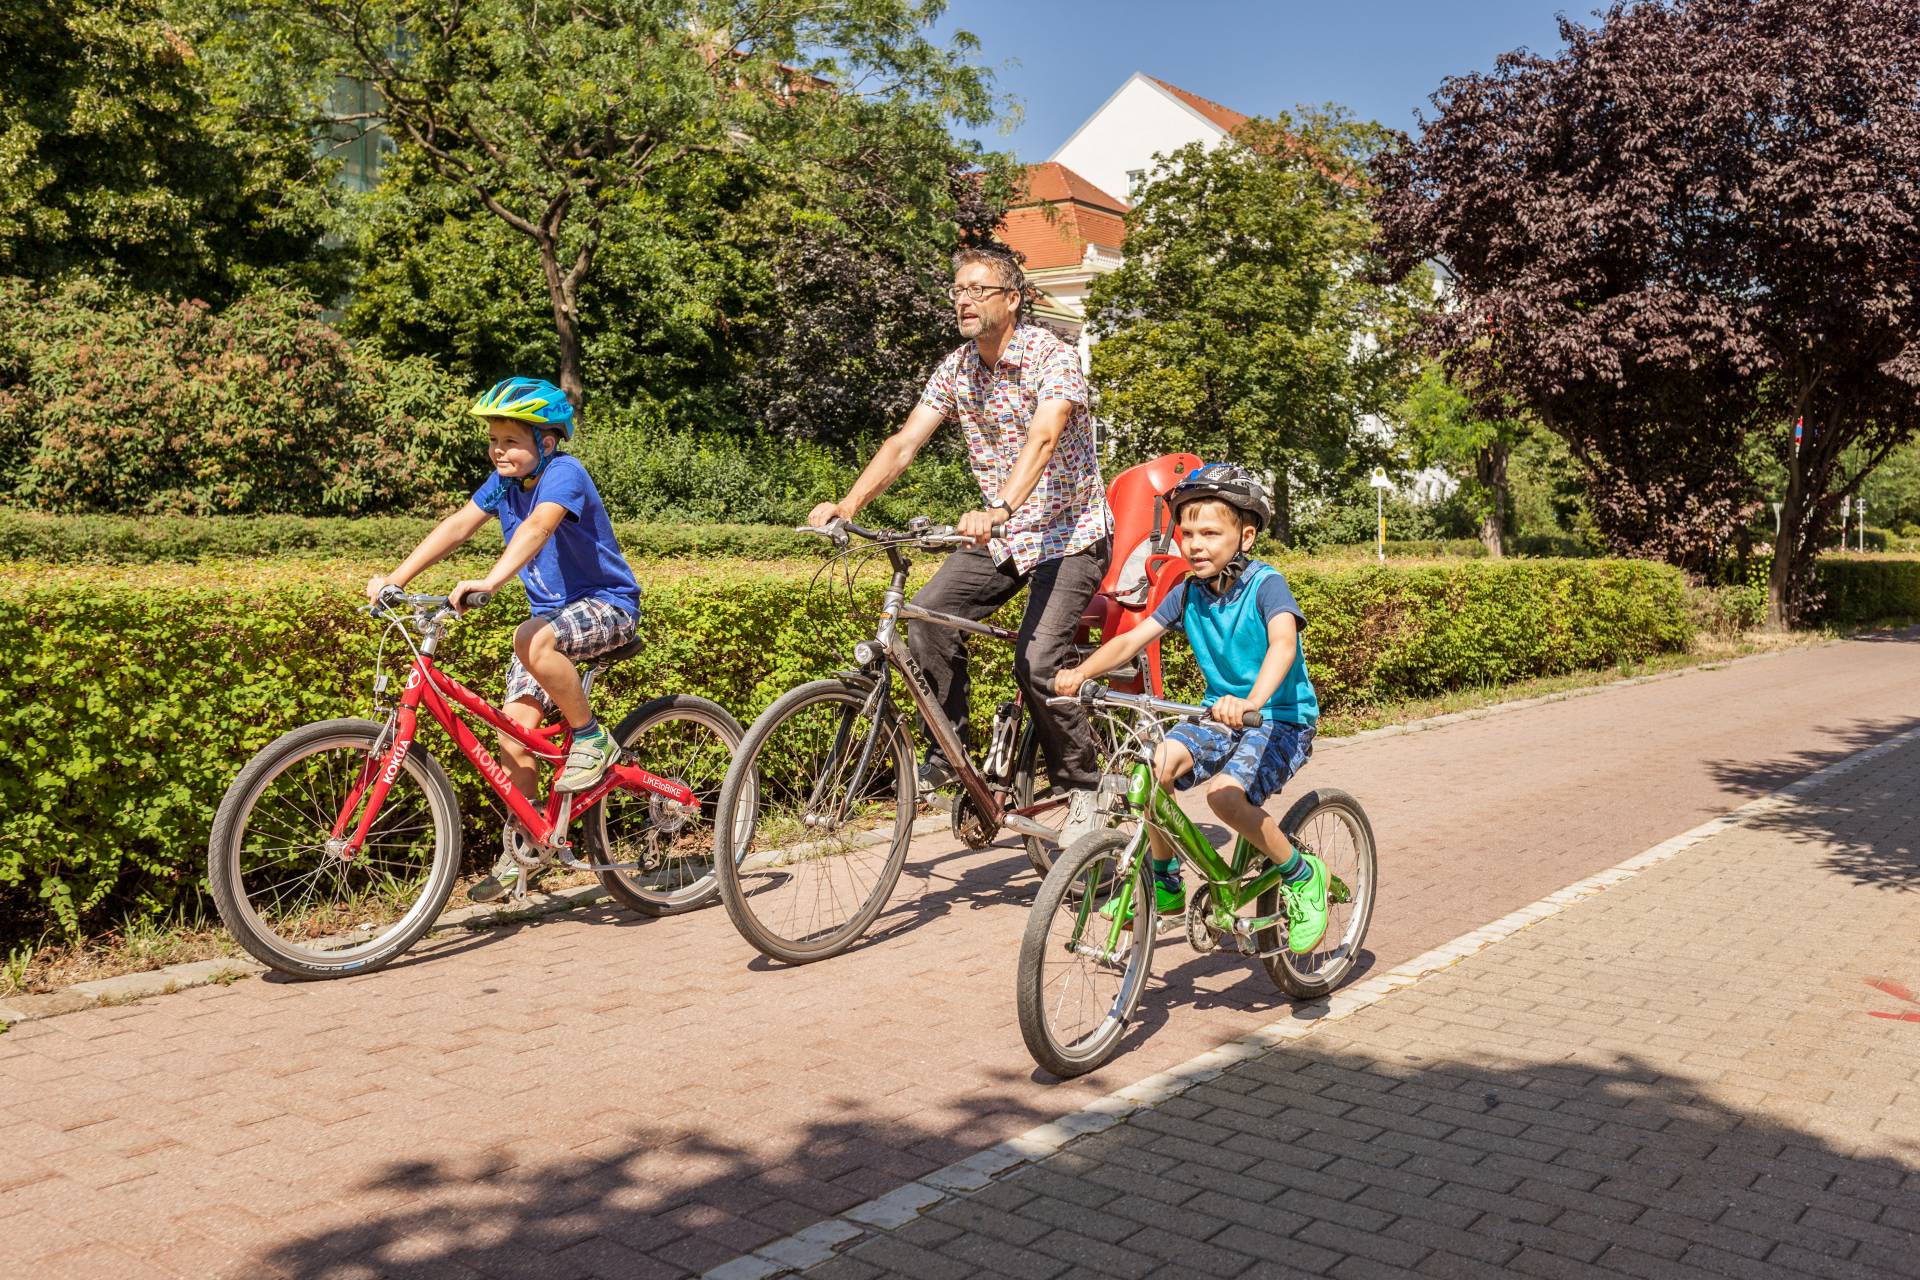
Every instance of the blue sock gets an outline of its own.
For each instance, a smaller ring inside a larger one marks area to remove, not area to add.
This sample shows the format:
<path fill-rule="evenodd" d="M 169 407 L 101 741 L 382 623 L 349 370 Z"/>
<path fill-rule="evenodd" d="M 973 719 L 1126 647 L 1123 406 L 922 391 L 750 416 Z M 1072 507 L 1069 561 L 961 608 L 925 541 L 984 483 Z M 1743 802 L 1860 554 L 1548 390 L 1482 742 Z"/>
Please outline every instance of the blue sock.
<path fill-rule="evenodd" d="M 1280 867 L 1283 880 L 1290 883 L 1301 883 L 1311 878 L 1312 869 L 1301 855 L 1298 849 L 1293 848 L 1289 860 Z"/>
<path fill-rule="evenodd" d="M 585 725 L 573 727 L 572 732 L 576 739 L 601 733 L 601 729 L 597 722 L 597 718 L 590 713 L 589 719 Z"/>

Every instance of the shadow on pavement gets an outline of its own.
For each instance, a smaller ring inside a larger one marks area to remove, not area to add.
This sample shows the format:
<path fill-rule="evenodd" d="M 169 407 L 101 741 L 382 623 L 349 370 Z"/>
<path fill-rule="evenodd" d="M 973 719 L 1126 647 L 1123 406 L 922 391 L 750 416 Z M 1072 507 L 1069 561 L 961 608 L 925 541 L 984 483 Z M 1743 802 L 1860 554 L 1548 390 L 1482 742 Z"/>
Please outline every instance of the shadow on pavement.
<path fill-rule="evenodd" d="M 1899 776 L 1888 772 L 1881 783 L 1864 790 L 1858 786 L 1836 789 L 1822 787 L 1797 797 L 1787 810 L 1750 817 L 1746 824 L 1757 829 L 1783 833 L 1802 844 L 1826 866 L 1864 885 L 1899 892 L 1920 892 L 1920 832 L 1875 820 L 1889 805 L 1906 799 L 1908 790 Z M 1718 782 L 1751 795 L 1765 794 L 1920 725 L 1920 720 L 1907 718 L 1879 721 L 1860 721 L 1836 731 L 1842 745 L 1824 751 L 1804 752 L 1764 762 L 1718 762 L 1710 766 Z"/>
<path fill-rule="evenodd" d="M 1379 1058 L 1305 1044 L 1268 1053 L 1155 1109 L 851 1251 L 853 1260 L 919 1280 L 949 1274 L 1049 1275 L 1071 1260 L 1097 1274 L 1145 1274 L 1172 1250 L 1217 1276 L 1285 1264 L 1340 1275 L 1342 1260 L 1487 1276 L 1512 1268 L 1543 1275 L 1792 1274 L 1912 1274 L 1911 1225 L 1920 1221 L 1920 1157 L 1889 1154 L 1895 1135 L 1860 1132 L 1858 1150 L 1713 1100 L 1711 1084 L 1665 1073 L 1630 1055 L 1598 1067 L 1562 1061 L 1481 1063 L 1396 1054 Z M 540 1275 L 544 1278 L 693 1274 L 885 1192 L 965 1152 L 972 1123 L 1005 1110 L 994 1096 L 974 1097 L 962 1115 L 892 1122 L 867 1112 L 852 1081 L 843 1115 L 813 1124 L 800 1146 L 771 1155 L 648 1119 L 643 1085 L 611 1115 L 605 1140 L 563 1155 L 523 1159 L 511 1142 L 469 1158 L 396 1162 L 340 1192 L 340 1202 L 392 1205 L 337 1230 L 289 1241 L 259 1259 L 275 1273 L 298 1278 Z M 1024 1254 L 1034 1266 L 1006 1272 Z"/>

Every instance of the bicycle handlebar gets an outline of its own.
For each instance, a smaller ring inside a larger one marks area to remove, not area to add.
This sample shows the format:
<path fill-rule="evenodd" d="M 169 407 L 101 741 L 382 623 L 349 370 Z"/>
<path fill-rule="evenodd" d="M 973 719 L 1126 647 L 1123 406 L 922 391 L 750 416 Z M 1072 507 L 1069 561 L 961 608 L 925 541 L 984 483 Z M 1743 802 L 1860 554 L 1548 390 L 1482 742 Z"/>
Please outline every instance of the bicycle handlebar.
<path fill-rule="evenodd" d="M 450 596 L 442 595 L 408 593 L 391 584 L 382 589 L 377 604 L 369 609 L 370 613 L 378 614 L 380 608 L 398 610 L 406 608 L 427 609 L 453 609 Z M 493 592 L 468 592 L 464 598 L 465 608 L 454 612 L 464 612 L 485 606 L 493 597 Z"/>
<path fill-rule="evenodd" d="M 876 530 L 863 527 L 843 518 L 837 518 L 824 526 L 796 526 L 795 532 L 821 536 L 842 548 L 848 545 L 850 534 L 884 545 L 911 545 L 934 549 L 960 548 L 974 545 L 973 539 L 957 533 L 953 526 L 928 524 L 902 531 Z M 998 537 L 1005 529 L 1005 523 L 994 526 L 993 534 Z"/>
<path fill-rule="evenodd" d="M 1142 694 L 1131 694 L 1114 691 L 1097 681 L 1089 680 L 1082 685 L 1079 695 L 1071 697 L 1050 697 L 1049 704 L 1077 703 L 1087 706 L 1100 702 L 1129 706 L 1149 713 L 1192 720 L 1212 719 L 1212 710 L 1208 707 L 1179 703 Z M 1250 710 L 1242 714 L 1241 727 L 1248 729 L 1260 727 L 1264 720 L 1263 712 Z"/>

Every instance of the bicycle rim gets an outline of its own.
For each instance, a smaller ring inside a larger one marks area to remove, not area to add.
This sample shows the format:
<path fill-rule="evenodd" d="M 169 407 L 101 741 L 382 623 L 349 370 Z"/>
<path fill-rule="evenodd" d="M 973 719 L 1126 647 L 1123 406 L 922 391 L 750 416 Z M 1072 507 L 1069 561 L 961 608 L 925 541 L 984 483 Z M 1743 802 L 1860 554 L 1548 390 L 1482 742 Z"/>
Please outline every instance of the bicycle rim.
<path fill-rule="evenodd" d="M 1349 975 L 1359 959 L 1377 891 L 1376 858 L 1370 823 L 1357 801 L 1345 793 L 1328 789 L 1304 796 L 1282 821 L 1283 828 L 1305 851 L 1322 859 L 1330 876 L 1327 932 L 1313 951 L 1299 955 L 1284 949 L 1285 941 L 1281 928 L 1261 931 L 1260 950 L 1277 952 L 1262 961 L 1275 982 L 1290 994 L 1311 999 L 1328 993 Z M 1262 895 L 1257 910 L 1266 916 L 1282 910 L 1277 889 Z"/>
<path fill-rule="evenodd" d="M 615 787 L 586 816 L 584 835 L 590 857 L 607 891 L 623 904 L 650 915 L 671 914 L 701 906 L 718 892 L 714 874 L 715 823 L 720 791 L 743 730 L 720 706 L 701 699 L 676 696 L 645 705 L 623 720 L 614 734 L 639 768 L 690 788 L 696 802 L 686 807 L 641 788 Z M 741 801 L 750 815 L 754 799 L 750 791 Z"/>
<path fill-rule="evenodd" d="M 837 954 L 859 937 L 889 900 L 905 859 L 913 821 L 912 752 L 899 723 L 885 704 L 869 712 L 867 690 L 831 682 L 793 690 L 765 711 L 748 732 L 721 795 L 721 812 L 734 815 L 718 845 L 721 894 L 736 927 L 762 953 L 789 963 L 803 963 Z M 747 787 L 757 787 L 757 805 L 745 805 Z M 752 813 L 751 829 L 742 833 L 746 813 Z"/>
<path fill-rule="evenodd" d="M 379 766 L 379 728 L 370 725 L 295 732 L 265 750 L 242 775 L 216 821 L 215 896 L 229 928 L 252 954 L 278 969 L 307 976 L 348 972 L 386 962 L 425 932 L 446 902 L 457 870 L 459 829 L 456 803 L 442 773 L 417 746 L 407 754 L 361 848 L 350 858 L 328 849 L 334 824 L 367 773 Z"/>
<path fill-rule="evenodd" d="M 1154 945 L 1154 897 L 1141 870 L 1146 864 L 1134 840 L 1116 831 L 1101 831 L 1087 837 L 1059 855 L 1036 897 L 1022 942 L 1018 971 L 1017 1007 L 1023 1038 L 1038 1065 L 1059 1077 L 1073 1077 L 1098 1068 L 1115 1052 L 1145 988 Z M 1133 884 L 1134 918 L 1117 926 L 1102 911 L 1122 881 L 1123 869 Z"/>

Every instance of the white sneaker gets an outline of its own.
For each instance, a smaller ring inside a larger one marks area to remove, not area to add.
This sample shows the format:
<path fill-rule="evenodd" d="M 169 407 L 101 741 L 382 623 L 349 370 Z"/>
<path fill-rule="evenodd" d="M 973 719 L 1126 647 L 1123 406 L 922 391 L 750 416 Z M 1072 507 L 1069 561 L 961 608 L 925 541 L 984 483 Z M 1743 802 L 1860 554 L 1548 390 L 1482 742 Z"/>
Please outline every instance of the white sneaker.
<path fill-rule="evenodd" d="M 1069 792 L 1069 807 L 1067 820 L 1062 829 L 1058 848 L 1064 850 L 1097 830 L 1099 823 L 1096 791 L 1089 789 L 1077 789 Z"/>

